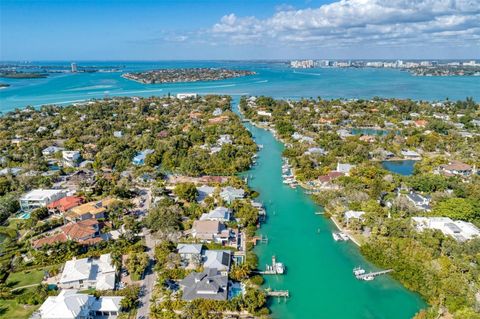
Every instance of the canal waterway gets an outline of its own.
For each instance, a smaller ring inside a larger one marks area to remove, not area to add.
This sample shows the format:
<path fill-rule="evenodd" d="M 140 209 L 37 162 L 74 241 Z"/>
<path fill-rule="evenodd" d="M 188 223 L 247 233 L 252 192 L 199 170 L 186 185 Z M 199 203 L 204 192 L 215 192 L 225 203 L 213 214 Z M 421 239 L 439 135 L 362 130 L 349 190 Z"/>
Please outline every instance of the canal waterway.
<path fill-rule="evenodd" d="M 360 265 L 370 270 L 375 269 L 360 254 L 357 247 L 349 242 L 338 243 L 333 240 L 331 233 L 335 228 L 332 222 L 315 212 L 322 210 L 300 189 L 294 190 L 283 184 L 281 176 L 281 154 L 284 146 L 269 132 L 246 124 L 258 144 L 265 146 L 259 152 L 258 164 L 248 171 L 250 186 L 261 193 L 259 200 L 265 204 L 268 215 L 267 221 L 258 232 L 268 237 L 268 244 L 261 244 L 255 249 L 259 257 L 260 269 L 271 263 L 271 256 L 276 254 L 277 260 L 286 263 L 287 275 L 266 277 L 265 288 L 290 290 L 291 298 L 286 301 L 272 299 L 270 306 L 275 319 L 343 318 L 348 319 L 409 319 L 420 309 L 426 306 L 419 296 L 407 290 L 389 276 L 382 276 L 371 282 L 357 281 L 352 274 L 352 268 Z M 469 96 L 480 100 L 480 82 L 475 77 L 414 77 L 406 72 L 381 69 L 334 69 L 292 70 L 282 63 L 207 61 L 165 61 L 161 62 L 121 62 L 123 71 L 138 71 L 168 67 L 221 67 L 247 69 L 258 72 L 255 76 L 211 82 L 146 85 L 121 78 L 121 72 L 101 73 L 69 73 L 51 76 L 45 79 L 1 79 L 1 83 L 7 83 L 12 86 L 0 90 L 0 113 L 29 105 L 38 107 L 44 104 L 66 105 L 95 98 L 123 96 L 149 96 L 192 92 L 200 94 L 224 94 L 236 97 L 243 95 L 263 95 L 281 98 L 321 97 L 326 98 L 355 98 L 390 97 L 428 100 L 463 99 Z M 79 62 L 78 65 L 119 65 L 114 62 Z M 407 173 L 407 167 L 403 167 L 398 173 Z"/>
<path fill-rule="evenodd" d="M 381 276 L 370 282 L 360 281 L 353 276 L 352 269 L 360 265 L 369 270 L 376 269 L 362 257 L 357 247 L 352 242 L 335 242 L 332 237 L 332 231 L 336 229 L 333 223 L 321 215 L 314 214 L 321 210 L 301 188 L 292 189 L 282 183 L 281 171 L 283 146 L 270 132 L 247 123 L 246 127 L 251 131 L 257 143 L 262 145 L 256 165 L 245 174 L 249 177 L 249 186 L 260 193 L 259 201 L 265 204 L 267 212 L 267 221 L 258 232 L 268 238 L 268 244 L 260 244 L 254 249 L 259 256 L 259 268 L 264 269 L 266 264 L 271 264 L 272 255 L 287 266 L 287 275 L 265 276 L 264 288 L 283 290 L 289 290 L 291 296 L 288 300 L 280 299 L 269 300 L 273 318 L 286 319 L 333 318 L 344 319 L 404 319 L 409 318 L 426 305 L 418 295 L 409 291 L 389 276 Z"/>

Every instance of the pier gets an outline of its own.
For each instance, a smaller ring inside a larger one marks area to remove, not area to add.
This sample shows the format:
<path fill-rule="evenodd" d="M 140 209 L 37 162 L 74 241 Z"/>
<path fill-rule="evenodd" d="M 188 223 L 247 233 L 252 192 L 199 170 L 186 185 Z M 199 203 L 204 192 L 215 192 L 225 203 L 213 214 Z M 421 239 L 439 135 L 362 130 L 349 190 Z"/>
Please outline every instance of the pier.
<path fill-rule="evenodd" d="M 289 298 L 289 291 L 287 290 L 277 290 L 265 289 L 266 295 L 269 297 L 280 297 Z"/>
<path fill-rule="evenodd" d="M 274 256 L 272 256 L 272 265 L 266 265 L 266 270 L 264 271 L 257 271 L 256 273 L 263 275 L 283 275 L 285 272 L 285 267 L 283 263 L 279 262 L 276 261 L 276 257 Z"/>
<path fill-rule="evenodd" d="M 356 278 L 360 280 L 372 280 L 376 277 L 382 275 L 387 274 L 393 271 L 393 269 L 388 269 L 386 270 L 380 271 L 367 273 L 361 274 L 356 275 Z"/>
<path fill-rule="evenodd" d="M 268 244 L 268 237 L 263 235 L 259 236 L 256 236 L 252 237 L 250 241 L 255 245 L 257 245 L 259 242 L 263 244 Z"/>

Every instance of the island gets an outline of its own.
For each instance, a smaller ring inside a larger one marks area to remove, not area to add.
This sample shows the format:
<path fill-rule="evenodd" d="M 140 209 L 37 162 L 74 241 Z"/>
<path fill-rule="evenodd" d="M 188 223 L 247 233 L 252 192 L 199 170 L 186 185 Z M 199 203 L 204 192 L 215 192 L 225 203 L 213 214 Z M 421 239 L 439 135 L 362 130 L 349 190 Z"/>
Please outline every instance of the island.
<path fill-rule="evenodd" d="M 479 104 L 472 100 L 435 102 L 377 98 L 368 100 L 324 99 L 279 100 L 263 96 L 242 98 L 240 108 L 245 117 L 255 125 L 270 131 L 285 144 L 282 172 L 284 185 L 294 188 L 303 187 L 323 209 L 318 212 L 319 218 L 330 218 L 338 229 L 331 234 L 339 246 L 348 239 L 360 246 L 361 254 L 385 271 L 368 274 L 364 268 L 351 269 L 357 280 L 375 280 L 376 275 L 389 273 L 406 287 L 419 293 L 432 307 L 418 313 L 415 318 L 475 318 L 479 300 L 478 277 L 480 245 L 480 177 L 479 173 L 480 127 Z"/>
<path fill-rule="evenodd" d="M 22 79 L 30 79 L 45 78 L 49 75 L 45 73 L 27 72 L 22 72 L 12 71 L 10 72 L 1 72 L 0 74 L 0 78 Z"/>
<path fill-rule="evenodd" d="M 248 76 L 256 74 L 256 72 L 245 70 L 237 70 L 222 68 L 181 68 L 179 69 L 160 69 L 142 72 L 136 72 L 126 73 L 121 76 L 124 78 L 146 84 L 172 83 L 183 82 L 213 81 Z"/>

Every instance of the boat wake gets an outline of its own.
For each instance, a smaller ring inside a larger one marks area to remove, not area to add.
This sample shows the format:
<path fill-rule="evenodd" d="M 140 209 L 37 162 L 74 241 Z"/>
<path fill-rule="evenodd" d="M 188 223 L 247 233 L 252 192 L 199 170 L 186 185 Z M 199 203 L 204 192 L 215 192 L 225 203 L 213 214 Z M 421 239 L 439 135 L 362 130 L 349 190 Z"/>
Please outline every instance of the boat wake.
<path fill-rule="evenodd" d="M 65 92 L 69 92 L 82 91 L 87 90 L 104 89 L 111 88 L 114 86 L 112 85 L 96 85 L 92 86 L 89 86 L 76 88 L 64 90 Z"/>

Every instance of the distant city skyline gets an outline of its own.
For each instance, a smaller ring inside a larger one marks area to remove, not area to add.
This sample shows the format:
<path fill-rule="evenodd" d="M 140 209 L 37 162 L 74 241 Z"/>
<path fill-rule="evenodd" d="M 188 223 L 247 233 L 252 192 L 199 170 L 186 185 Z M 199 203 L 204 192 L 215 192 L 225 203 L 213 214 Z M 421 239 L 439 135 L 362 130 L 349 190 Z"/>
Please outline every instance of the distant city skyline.
<path fill-rule="evenodd" d="M 420 0 L 416 1 L 400 0 L 383 1 L 377 0 L 343 0 L 339 1 L 311 0 L 260 1 L 246 0 L 221 1 L 217 0 L 151 1 L 144 0 L 130 1 L 95 1 L 47 0 L 43 1 L 21 0 L 3 0 L 0 4 L 0 60 L 61 60 L 74 61 L 99 60 L 218 60 L 285 59 L 480 59 L 480 0 Z"/>

